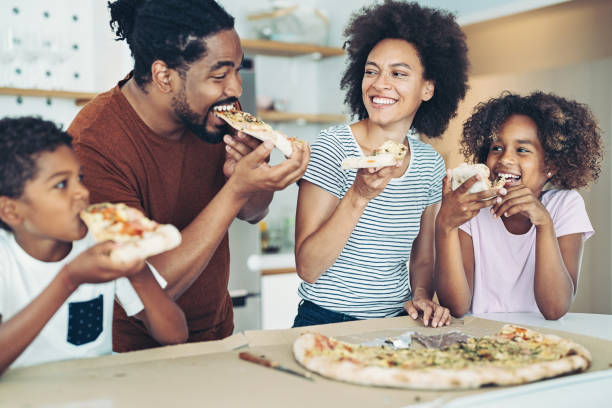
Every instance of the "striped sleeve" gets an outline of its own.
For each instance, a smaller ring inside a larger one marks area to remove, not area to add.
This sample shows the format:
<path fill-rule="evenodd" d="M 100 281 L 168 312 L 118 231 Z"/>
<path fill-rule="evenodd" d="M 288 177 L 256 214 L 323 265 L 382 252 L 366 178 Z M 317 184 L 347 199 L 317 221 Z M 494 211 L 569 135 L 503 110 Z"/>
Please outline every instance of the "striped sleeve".
<path fill-rule="evenodd" d="M 434 151 L 436 157 L 431 176 L 432 176 L 428 197 L 428 205 L 436 204 L 441 201 L 442 197 L 442 183 L 444 176 L 445 178 L 446 169 L 444 161 L 438 153 Z"/>
<path fill-rule="evenodd" d="M 346 156 L 344 149 L 339 139 L 331 132 L 323 130 L 311 148 L 311 154 L 309 163 L 303 179 L 308 181 L 322 188 L 337 197 L 341 199 L 345 176 L 340 166 L 342 161 Z"/>

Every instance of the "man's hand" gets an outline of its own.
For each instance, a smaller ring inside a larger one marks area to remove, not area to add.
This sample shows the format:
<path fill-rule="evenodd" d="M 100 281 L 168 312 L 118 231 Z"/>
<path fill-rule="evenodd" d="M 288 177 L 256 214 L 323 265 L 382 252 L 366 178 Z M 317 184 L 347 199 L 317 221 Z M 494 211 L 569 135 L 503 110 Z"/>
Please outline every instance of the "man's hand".
<path fill-rule="evenodd" d="M 250 196 L 254 193 L 262 191 L 276 191 L 281 190 L 300 179 L 306 170 L 310 156 L 310 149 L 307 143 L 300 145 L 294 143 L 292 155 L 276 166 L 271 166 L 267 163 L 270 153 L 274 146 L 272 142 L 267 141 L 260 144 L 249 153 L 237 159 L 238 154 L 232 154 L 232 160 L 236 163 L 227 163 L 224 167 L 232 170 L 228 183 L 240 195 Z"/>
<path fill-rule="evenodd" d="M 116 243 L 108 241 L 96 245 L 83 252 L 77 257 L 66 265 L 62 271 L 66 282 L 74 291 L 81 283 L 100 283 L 110 281 L 122 277 L 128 277 L 136 275 L 142 271 L 145 266 L 145 262 L 142 258 L 127 263 L 111 261 L 110 254 Z"/>
<path fill-rule="evenodd" d="M 243 132 L 236 132 L 236 135 L 225 135 L 223 139 L 226 145 L 226 158 L 223 169 L 224 173 L 227 178 L 231 177 L 235 169 L 236 164 L 245 156 L 250 153 L 259 146 L 262 142 L 255 138 Z M 265 161 L 269 163 L 269 155 Z"/>

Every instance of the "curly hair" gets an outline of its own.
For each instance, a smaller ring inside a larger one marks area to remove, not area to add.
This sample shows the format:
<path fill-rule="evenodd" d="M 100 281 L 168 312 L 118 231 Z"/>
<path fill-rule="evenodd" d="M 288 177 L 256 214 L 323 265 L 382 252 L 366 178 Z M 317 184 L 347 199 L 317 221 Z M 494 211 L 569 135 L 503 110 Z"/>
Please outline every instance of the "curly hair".
<path fill-rule="evenodd" d="M 126 40 L 134 60 L 134 79 L 142 90 L 151 80 L 151 66 L 154 61 L 163 60 L 169 68 L 177 70 L 182 76 L 192 63 L 203 57 L 207 51 L 204 39 L 221 31 L 234 28 L 234 18 L 213 0 L 118 0 L 112 3 L 108 2 L 111 17 L 110 26 L 116 35 L 116 40 Z"/>
<path fill-rule="evenodd" d="M 19 118 L 6 118 L 0 119 L 0 196 L 15 198 L 22 196 L 26 182 L 34 178 L 37 173 L 37 159 L 42 152 L 51 152 L 63 145 L 71 147 L 73 138 L 53 123 L 37 117 L 21 117 Z M 10 227 L 0 220 L 0 228 L 10 231 Z"/>
<path fill-rule="evenodd" d="M 467 89 L 467 73 L 469 65 L 467 57 L 467 47 L 464 34 L 455 20 L 453 15 L 447 12 L 430 8 L 422 7 L 415 3 L 387 0 L 384 4 L 364 7 L 352 17 L 344 33 L 347 38 L 344 47 L 348 54 L 348 64 L 341 81 L 341 89 L 347 91 L 344 101 L 360 120 L 369 117 L 362 99 L 362 90 L 361 86 L 368 55 L 379 42 L 385 39 L 402 39 L 410 43 L 416 48 L 424 69 L 423 75 L 424 79 L 433 81 L 435 85 L 434 96 L 428 101 L 422 102 L 413 121 L 414 128 L 429 137 L 439 137 L 444 132 L 451 118 L 455 116 L 458 104 L 465 96 Z"/>
<path fill-rule="evenodd" d="M 538 136 L 543 148 L 546 164 L 558 171 L 549 180 L 552 185 L 565 189 L 575 189 L 585 187 L 599 178 L 602 157 L 602 142 L 599 128 L 596 120 L 588 107 L 575 101 L 571 101 L 550 93 L 535 92 L 527 96 L 521 96 L 505 91 L 498 97 L 477 105 L 471 117 L 464 123 L 461 144 L 461 152 L 467 160 L 473 160 L 479 163 L 486 163 L 491 143 L 511 115 L 525 115 L 534 121 L 538 130 Z"/>

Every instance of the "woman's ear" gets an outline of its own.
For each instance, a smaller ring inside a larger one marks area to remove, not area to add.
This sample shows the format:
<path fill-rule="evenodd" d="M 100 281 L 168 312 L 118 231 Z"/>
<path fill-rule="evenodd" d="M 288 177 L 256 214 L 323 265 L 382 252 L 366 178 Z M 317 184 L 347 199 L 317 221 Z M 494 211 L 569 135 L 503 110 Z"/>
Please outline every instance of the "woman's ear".
<path fill-rule="evenodd" d="M 435 88 L 435 85 L 433 80 L 426 80 L 423 88 L 422 99 L 424 101 L 428 101 L 433 97 Z"/>
<path fill-rule="evenodd" d="M 0 220 L 1 220 L 12 228 L 17 225 L 18 225 L 23 221 L 23 217 L 19 214 L 15 200 L 9 197 L 5 196 L 0 196 Z"/>

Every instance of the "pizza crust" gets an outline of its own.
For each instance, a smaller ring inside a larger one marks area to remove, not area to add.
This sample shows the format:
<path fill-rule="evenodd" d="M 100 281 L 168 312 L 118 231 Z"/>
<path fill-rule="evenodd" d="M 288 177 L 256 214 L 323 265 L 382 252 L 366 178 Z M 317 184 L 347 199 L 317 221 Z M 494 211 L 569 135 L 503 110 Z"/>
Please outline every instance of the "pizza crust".
<path fill-rule="evenodd" d="M 349 157 L 345 158 L 341 163 L 341 168 L 345 170 L 348 169 L 373 168 L 378 168 L 390 166 L 393 166 L 402 161 L 408 152 L 408 147 L 402 143 L 391 140 L 388 140 L 374 151 L 375 154 L 367 156 Z"/>
<path fill-rule="evenodd" d="M 584 371 L 589 367 L 592 359 L 590 353 L 582 346 L 569 340 L 552 335 L 542 335 L 530 330 L 530 334 L 540 335 L 546 341 L 554 344 L 565 351 L 564 357 L 556 360 L 538 362 L 516 367 L 504 367 L 492 365 L 474 365 L 470 367 L 458 369 L 431 367 L 416 369 L 410 369 L 395 367 L 367 366 L 347 359 L 340 361 L 329 355 L 316 355 L 316 348 L 322 336 L 312 333 L 304 333 L 294 342 L 293 353 L 296 360 L 304 367 L 323 376 L 340 381 L 365 385 L 426 390 L 455 390 L 475 388 L 487 385 L 517 385 L 565 374 Z M 516 326 L 506 325 L 502 330 L 512 328 Z"/>

